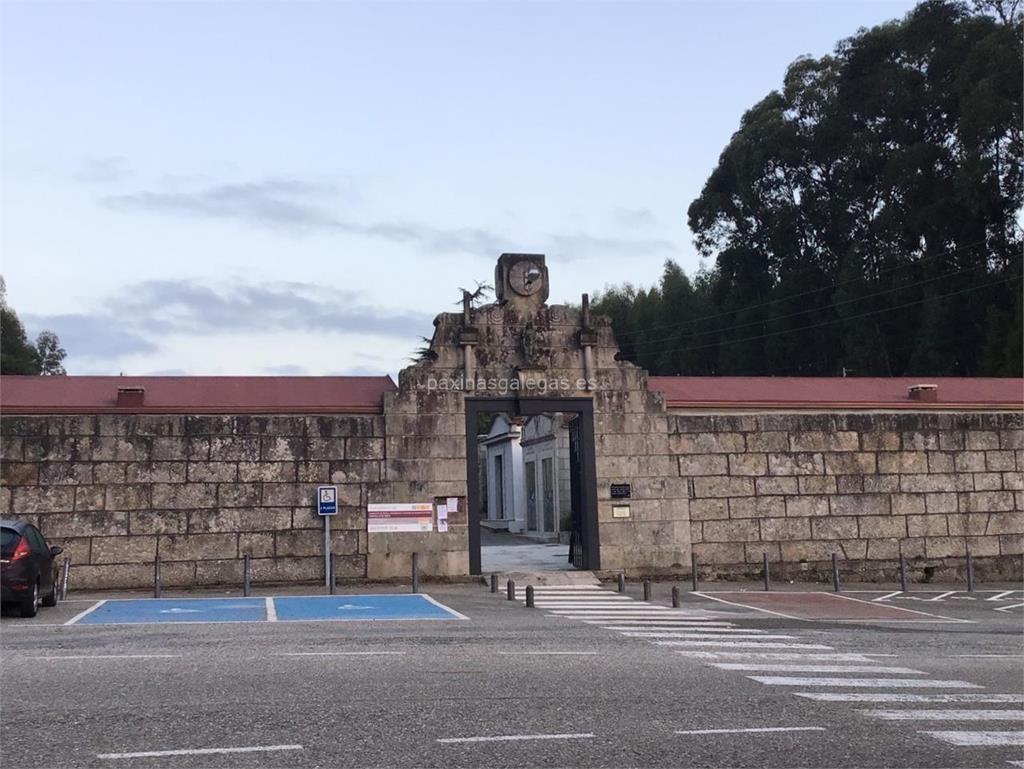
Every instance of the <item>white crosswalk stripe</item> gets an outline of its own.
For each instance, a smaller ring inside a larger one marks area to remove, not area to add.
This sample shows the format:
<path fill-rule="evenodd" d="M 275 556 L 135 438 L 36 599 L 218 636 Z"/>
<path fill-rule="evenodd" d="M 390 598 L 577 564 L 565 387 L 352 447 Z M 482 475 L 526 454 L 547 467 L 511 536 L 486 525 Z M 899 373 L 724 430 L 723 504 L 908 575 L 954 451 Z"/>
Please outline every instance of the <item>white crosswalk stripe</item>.
<path fill-rule="evenodd" d="M 868 705 L 857 710 L 863 717 L 896 723 L 947 722 L 951 725 L 991 722 L 1024 722 L 1024 694 L 998 694 L 951 692 L 947 690 L 985 689 L 968 681 L 927 678 L 928 672 L 873 659 L 882 655 L 837 651 L 831 646 L 794 634 L 785 634 L 736 624 L 737 612 L 690 608 L 676 609 L 591 585 L 534 587 L 534 605 L 554 619 L 572 620 L 664 647 L 685 659 L 694 659 L 720 671 L 740 673 L 752 681 L 771 686 L 801 688 L 794 696 L 822 703 L 844 703 Z M 920 731 L 953 747 L 1024 745 L 1024 731 Z M 520 602 L 526 601 L 526 586 L 516 586 L 513 596 Z M 1003 704 L 1006 708 L 983 707 Z M 961 705 L 948 708 L 928 706 Z"/>
<path fill-rule="evenodd" d="M 984 688 L 972 683 L 956 680 L 875 678 L 830 678 L 808 677 L 764 676 L 746 676 L 752 680 L 768 685 L 783 686 L 830 686 L 840 688 L 978 688 Z"/>
<path fill-rule="evenodd" d="M 667 646 L 685 646 L 734 648 L 779 649 L 832 650 L 831 646 L 821 644 L 789 643 L 755 640 L 683 640 L 653 641 L 654 645 Z"/>
<path fill-rule="evenodd" d="M 881 665 L 853 665 L 807 664 L 742 663 L 730 663 L 712 662 L 710 666 L 725 670 L 777 672 L 782 673 L 794 672 L 817 673 L 876 673 L 899 674 L 917 674 L 924 675 L 926 672 L 904 667 L 893 667 Z"/>
<path fill-rule="evenodd" d="M 950 744 L 960 746 L 1001 746 L 1024 745 L 1024 731 L 924 731 L 923 733 Z"/>
<path fill-rule="evenodd" d="M 931 703 L 940 704 L 973 703 L 987 704 L 1024 702 L 1024 694 L 984 694 L 962 693 L 939 693 L 931 694 L 909 693 L 847 692 L 838 693 L 830 692 L 794 692 L 795 696 L 818 701 L 837 702 L 882 703 Z"/>
<path fill-rule="evenodd" d="M 981 709 L 977 710 L 961 709 L 912 709 L 906 710 L 870 709 L 860 711 L 870 717 L 893 721 L 900 720 L 942 720 L 965 721 L 1014 721 L 1024 723 L 1024 710 L 994 709 Z"/>

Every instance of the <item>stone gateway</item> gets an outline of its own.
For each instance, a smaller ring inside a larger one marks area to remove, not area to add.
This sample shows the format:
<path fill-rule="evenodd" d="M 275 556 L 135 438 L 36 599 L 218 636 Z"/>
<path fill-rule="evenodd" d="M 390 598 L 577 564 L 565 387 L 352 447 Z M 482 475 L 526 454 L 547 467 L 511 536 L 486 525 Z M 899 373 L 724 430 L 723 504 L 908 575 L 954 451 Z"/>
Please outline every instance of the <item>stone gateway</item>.
<path fill-rule="evenodd" d="M 254 583 L 311 581 L 323 578 L 323 533 L 315 505 L 317 486 L 338 486 L 338 513 L 331 522 L 338 578 L 383 579 L 407 576 L 414 551 L 425 576 L 452 577 L 481 572 L 482 539 L 501 536 L 480 524 L 499 519 L 485 505 L 497 471 L 542 516 L 556 489 L 568 556 L 578 568 L 652 575 L 688 572 L 694 553 L 704 577 L 756 575 L 764 553 L 782 573 L 814 576 L 837 553 L 848 573 L 870 579 L 893 575 L 901 552 L 919 579 L 951 577 L 970 549 L 979 578 L 1020 579 L 1024 538 L 1024 381 L 1017 379 L 828 379 L 655 377 L 621 359 L 609 321 L 581 306 L 548 305 L 549 273 L 542 255 L 502 254 L 496 269 L 496 303 L 438 315 L 428 351 L 393 382 L 389 377 L 3 377 L 0 386 L 2 474 L 0 513 L 31 520 L 71 555 L 73 587 L 131 587 L 151 585 L 153 560 L 159 557 L 165 585 L 240 584 L 243 555 L 251 555 Z M 480 464 L 481 448 L 496 415 L 513 426 L 548 417 L 567 430 L 560 461 L 548 466 L 540 453 L 530 469 Z M 367 507 L 429 503 L 447 516 L 429 532 L 368 532 Z"/>

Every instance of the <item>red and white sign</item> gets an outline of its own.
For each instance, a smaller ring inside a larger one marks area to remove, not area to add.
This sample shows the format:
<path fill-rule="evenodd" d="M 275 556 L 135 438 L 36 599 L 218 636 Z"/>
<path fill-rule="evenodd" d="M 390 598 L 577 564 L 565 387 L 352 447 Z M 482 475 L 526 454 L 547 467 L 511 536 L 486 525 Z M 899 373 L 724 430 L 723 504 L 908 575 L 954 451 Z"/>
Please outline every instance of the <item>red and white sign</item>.
<path fill-rule="evenodd" d="M 367 529 L 369 533 L 404 532 L 433 532 L 433 503 L 383 503 L 367 505 Z"/>

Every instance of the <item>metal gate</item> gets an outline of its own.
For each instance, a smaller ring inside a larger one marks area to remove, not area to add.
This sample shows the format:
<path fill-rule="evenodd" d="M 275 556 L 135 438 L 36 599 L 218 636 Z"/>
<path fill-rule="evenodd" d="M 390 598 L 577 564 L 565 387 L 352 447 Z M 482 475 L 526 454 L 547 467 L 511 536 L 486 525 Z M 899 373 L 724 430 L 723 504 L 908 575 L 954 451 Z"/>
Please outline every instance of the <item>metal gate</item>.
<path fill-rule="evenodd" d="M 580 420 L 578 414 L 571 419 L 568 430 L 569 440 L 569 457 L 571 516 L 572 524 L 568 560 L 576 568 L 583 569 L 585 558 L 582 544 L 583 510 L 581 488 L 581 473 L 582 467 L 581 452 Z"/>

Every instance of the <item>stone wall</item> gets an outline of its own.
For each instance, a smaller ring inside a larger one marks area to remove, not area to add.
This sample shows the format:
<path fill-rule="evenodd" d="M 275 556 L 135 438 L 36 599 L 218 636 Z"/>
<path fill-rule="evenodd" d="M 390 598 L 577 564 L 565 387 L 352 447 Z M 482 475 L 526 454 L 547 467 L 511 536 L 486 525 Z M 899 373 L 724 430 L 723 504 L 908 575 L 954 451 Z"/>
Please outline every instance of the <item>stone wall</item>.
<path fill-rule="evenodd" d="M 689 511 L 694 553 L 712 574 L 749 574 L 759 569 L 763 553 L 796 571 L 817 570 L 836 552 L 846 568 L 870 578 L 891 574 L 901 549 L 915 570 L 936 578 L 962 566 L 968 546 L 983 572 L 1020 579 L 1024 544 L 1024 434 L 1022 413 L 920 413 L 780 414 L 701 416 L 675 413 L 668 416 L 669 442 L 681 476 L 689 483 Z"/>
<path fill-rule="evenodd" d="M 337 484 L 339 492 L 339 513 L 331 522 L 338 578 L 367 576 L 366 506 L 383 476 L 384 419 L 373 416 L 270 417 L 105 415 L 97 416 L 10 417 L 1 419 L 0 512 L 34 520 L 50 541 L 63 545 L 72 558 L 74 588 L 151 585 L 154 558 L 160 557 L 165 585 L 241 583 L 243 554 L 252 555 L 252 579 L 256 582 L 285 582 L 323 579 L 323 526 L 313 507 L 317 484 Z"/>

